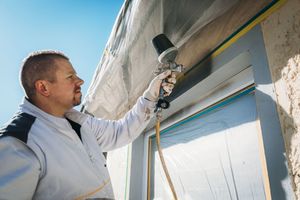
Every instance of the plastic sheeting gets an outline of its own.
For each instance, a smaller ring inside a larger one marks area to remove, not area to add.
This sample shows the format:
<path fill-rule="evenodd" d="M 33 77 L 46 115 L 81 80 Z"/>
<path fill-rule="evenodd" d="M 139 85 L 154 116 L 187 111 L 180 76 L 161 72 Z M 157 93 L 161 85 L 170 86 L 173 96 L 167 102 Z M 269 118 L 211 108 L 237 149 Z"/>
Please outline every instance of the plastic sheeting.
<path fill-rule="evenodd" d="M 253 93 L 237 99 L 224 106 L 218 107 L 211 112 L 189 120 L 185 123 L 168 130 L 161 135 L 161 143 L 163 150 L 165 159 L 179 199 L 185 200 L 200 199 L 212 200 L 217 199 L 247 199 L 256 200 L 266 199 L 265 195 L 260 161 L 259 156 L 256 122 L 256 107 Z M 155 137 L 152 140 L 152 157 L 151 188 L 151 199 L 172 199 L 172 195 L 165 177 L 158 154 L 155 142 Z"/>
<path fill-rule="evenodd" d="M 234 4 L 237 0 L 218 0 L 214 1 L 210 0 L 198 1 L 158 1 L 134 0 L 132 1 L 126 1 L 120 13 L 112 32 L 104 54 L 99 65 L 91 86 L 85 99 L 85 107 L 88 112 L 98 116 L 110 118 L 118 118 L 134 104 L 136 99 L 145 89 L 153 76 L 153 72 L 157 67 L 157 57 L 150 40 L 158 34 L 163 32 L 167 34 L 176 45 L 180 41 L 187 40 L 196 29 L 202 27 L 224 12 Z"/>
<path fill-rule="evenodd" d="M 120 12 L 111 34 L 104 53 L 95 73 L 89 89 L 84 101 L 84 108 L 85 112 L 90 113 L 98 117 L 113 119 L 120 118 L 132 107 L 136 100 L 144 91 L 153 77 L 153 73 L 158 65 L 157 56 L 151 44 L 151 39 L 161 33 L 165 33 L 170 39 L 179 49 L 178 62 L 184 64 L 187 68 L 191 67 L 195 64 L 209 52 L 221 43 L 235 31 L 269 3 L 270 0 L 257 1 L 243 0 L 245 1 L 231 0 L 154 0 L 150 1 L 144 0 L 128 0 L 124 4 Z"/>
<path fill-rule="evenodd" d="M 128 166 L 130 166 L 129 161 L 131 160 L 128 158 L 130 150 L 130 145 L 118 149 L 109 153 L 107 157 L 107 164 L 110 175 L 113 190 L 114 194 L 114 198 L 117 200 L 123 200 L 127 199 L 128 181 L 129 180 L 128 176 L 130 176 Z"/>

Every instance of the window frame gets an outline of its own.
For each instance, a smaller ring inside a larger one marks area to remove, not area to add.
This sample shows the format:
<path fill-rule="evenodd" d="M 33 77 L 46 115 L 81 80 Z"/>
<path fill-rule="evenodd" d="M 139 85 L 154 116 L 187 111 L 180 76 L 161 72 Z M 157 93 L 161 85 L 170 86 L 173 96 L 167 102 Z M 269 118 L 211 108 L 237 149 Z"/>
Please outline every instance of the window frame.
<path fill-rule="evenodd" d="M 212 59 L 212 66 L 216 68 L 209 77 L 213 80 L 217 80 L 221 83 L 226 83 L 230 78 L 221 73 L 217 74 L 218 70 L 226 69 L 226 64 L 232 62 L 240 56 L 248 55 L 241 68 L 229 67 L 232 76 L 239 73 L 251 65 L 253 72 L 253 82 L 256 86 L 255 98 L 257 109 L 257 126 L 259 131 L 260 153 L 264 185 L 265 187 L 266 199 L 293 199 L 293 192 L 289 175 L 286 159 L 277 159 L 279 155 L 285 155 L 284 143 L 279 122 L 276 105 L 276 97 L 273 84 L 270 73 L 262 34 L 260 25 L 257 25 L 216 57 Z M 154 134 L 154 129 L 148 129 L 145 134 L 143 140 L 143 167 L 142 190 L 142 199 L 148 199 L 149 169 L 149 137 Z M 175 107 L 174 109 L 180 110 L 176 106 L 184 97 L 193 100 L 187 104 L 198 102 L 198 111 L 207 107 L 217 101 L 217 98 L 214 100 L 204 95 L 201 97 L 206 99 L 206 103 L 199 106 L 199 99 L 190 96 L 194 88 L 200 85 L 204 86 L 205 79 L 170 103 L 171 107 Z M 186 117 L 195 113 L 195 109 L 197 104 L 193 104 L 194 110 L 189 108 L 185 115 L 175 119 L 172 109 L 162 112 L 166 117 L 162 123 L 161 130 L 162 130 L 176 123 Z M 205 85 L 204 91 L 211 91 L 213 88 L 218 89 L 215 85 L 212 89 L 209 85 Z M 245 86 L 242 83 L 239 89 L 247 87 L 248 82 Z M 226 97 L 234 93 L 234 89 L 231 94 L 228 90 Z M 286 176 L 282 178 L 280 174 Z M 154 123 L 150 124 L 153 128 Z M 207 103 L 208 99 L 211 103 Z"/>

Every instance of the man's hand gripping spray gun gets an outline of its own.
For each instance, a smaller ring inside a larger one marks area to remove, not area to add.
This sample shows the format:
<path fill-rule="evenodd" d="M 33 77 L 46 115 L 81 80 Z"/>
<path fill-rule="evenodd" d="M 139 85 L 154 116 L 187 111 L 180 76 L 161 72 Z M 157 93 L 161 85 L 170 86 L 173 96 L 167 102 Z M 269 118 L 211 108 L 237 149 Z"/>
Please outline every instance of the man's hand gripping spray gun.
<path fill-rule="evenodd" d="M 158 73 L 161 73 L 167 70 L 171 70 L 173 72 L 179 72 L 179 73 L 183 71 L 183 65 L 175 63 L 175 59 L 178 53 L 178 50 L 164 34 L 160 34 L 153 38 L 152 41 L 153 45 L 159 55 L 158 60 L 162 65 L 163 66 L 158 69 Z M 171 178 L 168 172 L 160 146 L 160 125 L 161 115 L 162 109 L 166 109 L 169 108 L 170 104 L 164 97 L 164 91 L 162 87 L 160 89 L 159 99 L 157 104 L 156 113 L 157 122 L 156 123 L 156 141 L 160 159 L 167 179 L 174 198 L 176 200 L 177 200 L 177 197 L 173 183 L 172 184 Z"/>

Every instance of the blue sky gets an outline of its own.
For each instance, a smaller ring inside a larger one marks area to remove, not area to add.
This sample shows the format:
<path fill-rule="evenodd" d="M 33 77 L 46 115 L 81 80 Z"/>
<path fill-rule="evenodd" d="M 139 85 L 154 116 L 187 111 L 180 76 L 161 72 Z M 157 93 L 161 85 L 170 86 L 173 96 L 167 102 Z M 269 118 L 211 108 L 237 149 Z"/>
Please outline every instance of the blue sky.
<path fill-rule="evenodd" d="M 86 81 L 82 88 L 83 96 L 85 95 L 97 65 L 101 57 L 116 18 L 124 0 L 23 0 L 0 0 L 0 92 L 1 96 L 0 111 L 0 126 L 9 120 L 16 111 L 23 97 L 23 92 L 19 83 L 19 69 L 22 61 L 30 52 L 43 49 L 51 49 L 63 51 L 70 59 L 79 76 Z"/>

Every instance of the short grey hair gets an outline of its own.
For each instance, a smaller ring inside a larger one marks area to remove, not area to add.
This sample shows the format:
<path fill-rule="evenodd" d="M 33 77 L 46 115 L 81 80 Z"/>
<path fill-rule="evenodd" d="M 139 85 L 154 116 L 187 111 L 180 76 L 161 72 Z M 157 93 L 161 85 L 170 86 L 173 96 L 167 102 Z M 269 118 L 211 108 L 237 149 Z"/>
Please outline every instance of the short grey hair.
<path fill-rule="evenodd" d="M 23 61 L 20 72 L 20 81 L 26 95 L 26 97 L 30 99 L 35 96 L 36 93 L 35 88 L 35 82 L 38 80 L 47 80 L 51 82 L 55 82 L 56 81 L 56 77 L 55 73 L 57 68 L 55 61 L 58 59 L 64 59 L 69 61 L 69 59 L 66 55 L 59 51 L 49 50 L 39 50 L 41 51 L 36 51 L 29 54 Z"/>

